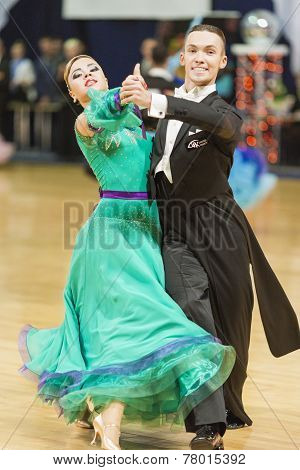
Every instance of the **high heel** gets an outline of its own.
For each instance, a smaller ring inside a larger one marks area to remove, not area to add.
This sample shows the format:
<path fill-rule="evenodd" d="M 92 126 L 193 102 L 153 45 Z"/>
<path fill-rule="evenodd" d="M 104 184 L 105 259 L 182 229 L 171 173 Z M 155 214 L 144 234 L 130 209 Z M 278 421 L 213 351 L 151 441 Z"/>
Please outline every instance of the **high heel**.
<path fill-rule="evenodd" d="M 91 441 L 91 445 L 96 445 L 97 437 L 98 436 L 100 436 L 101 440 L 101 448 L 105 450 L 121 450 L 120 446 L 115 444 L 112 440 L 105 435 L 105 429 L 109 427 L 115 427 L 119 428 L 119 426 L 115 424 L 109 424 L 105 425 L 101 414 L 100 414 L 93 420 L 93 424 L 95 432 L 93 440 Z M 120 430 L 117 435 L 120 436 Z"/>
<path fill-rule="evenodd" d="M 110 438 L 107 437 L 105 433 L 105 429 L 109 427 L 114 427 L 119 428 L 118 436 L 120 436 L 120 430 L 119 426 L 113 423 L 111 424 L 105 424 L 101 413 L 99 414 L 95 411 L 94 406 L 90 398 L 87 398 L 87 404 L 89 409 L 92 413 L 97 415 L 93 421 L 93 425 L 95 433 L 92 442 L 91 440 L 91 445 L 96 446 L 97 436 L 100 436 L 101 442 L 101 449 L 108 450 L 121 450 L 121 447 L 113 442 Z"/>

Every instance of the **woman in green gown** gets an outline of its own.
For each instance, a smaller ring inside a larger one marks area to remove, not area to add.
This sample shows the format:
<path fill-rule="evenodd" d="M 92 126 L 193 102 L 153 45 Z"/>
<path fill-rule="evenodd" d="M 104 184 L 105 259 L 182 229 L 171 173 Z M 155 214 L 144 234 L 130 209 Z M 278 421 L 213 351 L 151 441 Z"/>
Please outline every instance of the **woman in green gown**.
<path fill-rule="evenodd" d="M 99 64 L 88 56 L 76 56 L 66 66 L 65 77 L 71 96 L 83 106 L 84 111 L 76 120 L 75 129 L 77 141 L 96 177 L 102 190 L 102 198 L 96 209 L 78 233 L 64 294 L 65 318 L 59 327 L 48 329 L 40 329 L 27 325 L 21 330 L 19 345 L 24 364 L 20 372 L 38 382 L 38 395 L 43 400 L 57 406 L 68 423 L 83 419 L 87 409 L 92 413 L 90 419 L 95 429 L 95 438 L 100 435 L 103 448 L 118 449 L 121 420 L 159 425 L 172 416 L 174 423 L 181 423 L 194 407 L 223 384 L 231 372 L 235 359 L 235 352 L 232 347 L 223 345 L 215 338 L 190 320 L 165 291 L 164 270 L 160 249 L 160 226 L 156 203 L 148 201 L 146 190 L 146 176 L 150 163 L 151 141 L 143 131 L 142 124 L 133 105 L 120 106 L 119 89 L 108 90 L 107 81 Z"/>

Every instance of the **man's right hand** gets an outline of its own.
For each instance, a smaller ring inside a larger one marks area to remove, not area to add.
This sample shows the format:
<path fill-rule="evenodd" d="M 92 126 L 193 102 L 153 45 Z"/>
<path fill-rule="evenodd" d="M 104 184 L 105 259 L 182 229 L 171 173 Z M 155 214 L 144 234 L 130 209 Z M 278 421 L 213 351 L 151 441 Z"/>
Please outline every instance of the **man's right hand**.
<path fill-rule="evenodd" d="M 141 64 L 137 63 L 134 68 L 133 74 L 128 76 L 127 77 L 122 83 L 122 87 L 127 85 L 131 85 L 135 83 L 134 82 L 138 81 L 141 82 L 141 83 L 146 90 L 148 87 L 142 75 L 141 76 L 140 65 Z"/>
<path fill-rule="evenodd" d="M 132 102 L 139 106 L 147 108 L 151 106 L 151 93 L 147 89 L 148 87 L 145 81 L 140 72 L 140 64 L 136 64 L 133 75 L 129 75 L 123 82 L 120 94 L 121 102 L 122 105 Z"/>

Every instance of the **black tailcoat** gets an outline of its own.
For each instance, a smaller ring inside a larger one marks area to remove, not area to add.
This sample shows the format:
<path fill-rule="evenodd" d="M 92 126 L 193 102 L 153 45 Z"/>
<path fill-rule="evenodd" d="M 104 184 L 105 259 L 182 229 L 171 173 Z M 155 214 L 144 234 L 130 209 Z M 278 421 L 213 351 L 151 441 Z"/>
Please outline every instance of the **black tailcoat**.
<path fill-rule="evenodd" d="M 242 402 L 242 390 L 246 375 L 253 303 L 253 296 L 249 271 L 251 262 L 261 317 L 270 350 L 276 358 L 298 349 L 300 342 L 299 329 L 296 315 L 284 291 L 269 264 L 243 212 L 234 199 L 228 180 L 233 161 L 233 154 L 239 138 L 242 119 L 236 111 L 214 92 L 199 103 L 167 96 L 168 104 L 166 118 L 160 120 L 154 142 L 148 184 L 151 199 L 162 198 L 162 192 L 153 173 L 164 152 L 168 120 L 173 118 L 183 122 L 170 157 L 170 163 L 173 180 L 173 185 L 167 184 L 167 195 L 163 196 L 163 204 L 159 203 L 161 220 L 164 233 L 163 251 L 166 274 L 166 287 L 172 297 L 181 305 L 187 316 L 201 326 L 216 332 L 223 342 L 234 346 L 237 353 L 237 361 L 232 374 L 224 388 L 226 406 L 247 423 L 252 424 L 244 410 Z M 199 296 L 205 297 L 197 282 L 203 268 L 208 278 L 209 298 L 215 325 L 210 327 L 202 313 L 198 315 L 201 304 Z M 186 277 L 195 288 L 187 293 Z M 180 205 L 180 212 L 172 210 Z"/>

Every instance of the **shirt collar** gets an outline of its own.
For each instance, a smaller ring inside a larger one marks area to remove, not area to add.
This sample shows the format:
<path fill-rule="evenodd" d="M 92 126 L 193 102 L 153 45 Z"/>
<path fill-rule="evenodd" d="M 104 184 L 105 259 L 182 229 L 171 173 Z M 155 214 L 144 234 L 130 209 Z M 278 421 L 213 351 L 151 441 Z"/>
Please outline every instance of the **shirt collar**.
<path fill-rule="evenodd" d="M 212 85 L 202 86 L 204 87 L 196 86 L 191 90 L 188 93 L 185 88 L 185 85 L 183 85 L 179 88 L 175 88 L 175 97 L 183 98 L 195 101 L 201 100 L 213 92 L 216 91 L 216 86 L 217 85 L 213 84 Z"/>

